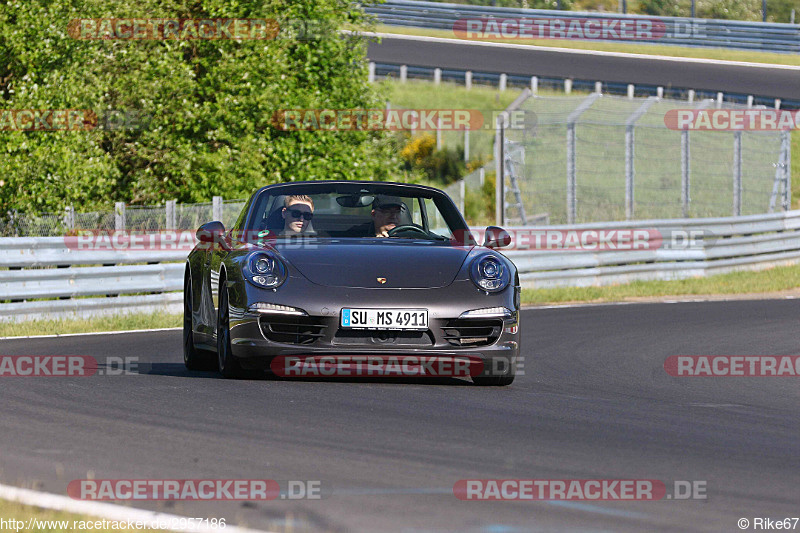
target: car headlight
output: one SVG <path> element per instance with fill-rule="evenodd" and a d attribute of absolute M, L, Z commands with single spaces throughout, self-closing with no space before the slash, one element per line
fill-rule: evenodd
<path fill-rule="evenodd" d="M 283 284 L 287 276 L 287 269 L 280 259 L 275 255 L 269 252 L 254 252 L 247 258 L 245 274 L 248 280 L 252 283 L 261 287 L 273 289 Z"/>
<path fill-rule="evenodd" d="M 510 279 L 510 274 L 509 269 L 505 262 L 495 255 L 490 254 L 486 254 L 478 257 L 473 261 L 470 267 L 470 276 L 472 280 L 479 289 L 489 292 L 499 292 L 503 290 L 508 286 Z"/>

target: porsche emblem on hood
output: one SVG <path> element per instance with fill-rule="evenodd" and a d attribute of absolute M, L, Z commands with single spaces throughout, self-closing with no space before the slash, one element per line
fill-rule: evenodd
<path fill-rule="evenodd" d="M 385 284 L 387 280 L 387 279 L 383 277 L 379 277 L 375 279 L 377 279 L 378 283 L 383 284 Z"/>

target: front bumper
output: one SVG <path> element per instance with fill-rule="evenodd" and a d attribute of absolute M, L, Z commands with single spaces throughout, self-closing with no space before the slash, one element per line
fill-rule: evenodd
<path fill-rule="evenodd" d="M 518 289 L 512 286 L 499 294 L 488 295 L 478 291 L 469 280 L 455 282 L 448 287 L 437 289 L 363 289 L 318 287 L 313 297 L 282 291 L 258 290 L 248 285 L 246 298 L 237 305 L 231 302 L 231 342 L 233 355 L 247 368 L 267 368 L 274 357 L 296 355 L 401 355 L 478 358 L 483 361 L 484 375 L 494 375 L 516 366 L 520 348 Z M 350 330 L 340 327 L 340 314 L 343 307 L 362 308 L 428 308 L 429 326 L 427 331 Z M 250 306 L 257 302 L 262 302 L 290 306 L 304 310 L 308 316 L 304 317 L 250 311 Z M 510 318 L 458 318 L 465 311 L 490 307 L 506 307 L 512 311 Z"/>

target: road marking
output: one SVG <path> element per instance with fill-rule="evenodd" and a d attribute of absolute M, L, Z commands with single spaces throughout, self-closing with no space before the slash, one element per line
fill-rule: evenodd
<path fill-rule="evenodd" d="M 427 42 L 454 44 L 469 46 L 481 46 L 497 48 L 566 53 L 580 55 L 588 55 L 637 59 L 649 59 L 661 61 L 737 66 L 755 68 L 776 69 L 796 71 L 800 71 L 800 66 L 777 64 L 772 64 L 700 58 L 679 57 L 603 51 L 540 46 L 509 43 L 499 43 L 480 41 L 474 41 L 451 38 L 405 35 L 377 32 L 362 32 L 363 35 L 383 38 L 400 39 Z"/>
<path fill-rule="evenodd" d="M 43 335 L 21 336 L 16 336 L 0 337 L 0 340 L 31 339 L 68 337 L 87 336 L 109 335 L 113 335 L 135 333 L 146 333 L 168 331 L 175 331 L 182 330 L 182 327 L 175 327 L 171 328 L 161 328 L 151 329 L 129 330 L 98 332 L 71 333 L 65 334 L 51 334 Z"/>
<path fill-rule="evenodd" d="M 174 520 L 180 521 L 189 517 L 139 509 L 102 502 L 75 500 L 65 496 L 0 484 L 0 499 L 6 500 L 40 508 L 94 516 L 114 521 L 140 521 L 145 522 L 162 521 L 169 525 Z M 223 530 L 206 524 L 198 524 L 197 527 L 188 528 L 172 527 L 163 528 L 168 530 L 188 533 L 211 532 L 218 533 Z M 224 529 L 225 533 L 273 533 L 227 525 Z"/>

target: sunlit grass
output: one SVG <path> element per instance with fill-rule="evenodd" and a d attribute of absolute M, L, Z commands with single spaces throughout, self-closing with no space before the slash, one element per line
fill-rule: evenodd
<path fill-rule="evenodd" d="M 522 299 L 524 304 L 545 304 L 575 302 L 604 302 L 621 301 L 651 297 L 753 294 L 776 293 L 800 288 L 800 265 L 793 265 L 754 272 L 750 271 L 742 271 L 700 278 L 691 278 L 682 280 L 660 281 L 638 281 L 627 284 L 580 288 L 574 287 L 565 288 L 523 289 Z"/>
<path fill-rule="evenodd" d="M 14 323 L 6 322 L 0 323 L 0 337 L 45 335 L 113 331 L 153 329 L 182 326 L 182 315 L 161 312 L 149 314 L 135 314 L 104 316 L 95 318 L 75 319 L 37 320 Z"/>

